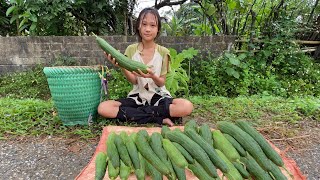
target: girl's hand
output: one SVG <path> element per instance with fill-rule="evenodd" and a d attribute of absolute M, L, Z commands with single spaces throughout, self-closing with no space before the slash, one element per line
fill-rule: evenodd
<path fill-rule="evenodd" d="M 147 69 L 148 73 L 146 73 L 142 72 L 139 68 L 138 71 L 139 72 L 132 72 L 133 74 L 140 77 L 148 78 L 152 78 L 156 75 L 155 74 L 152 69 L 149 68 Z"/>
<path fill-rule="evenodd" d="M 106 57 L 111 63 L 117 67 L 119 67 L 118 63 L 115 58 L 112 58 L 111 54 L 107 54 L 105 51 L 104 53 Z"/>

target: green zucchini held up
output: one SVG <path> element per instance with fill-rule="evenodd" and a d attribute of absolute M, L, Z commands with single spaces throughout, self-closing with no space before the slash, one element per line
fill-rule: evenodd
<path fill-rule="evenodd" d="M 136 61 L 130 59 L 120 52 L 114 48 L 106 41 L 102 38 L 96 35 L 95 35 L 97 43 L 106 53 L 111 54 L 112 57 L 115 58 L 115 59 L 119 66 L 124 68 L 128 70 L 129 71 L 134 72 L 132 71 L 139 72 L 136 70 L 140 69 L 143 73 L 148 73 L 147 69 L 148 67 L 148 66 L 140 62 Z"/>

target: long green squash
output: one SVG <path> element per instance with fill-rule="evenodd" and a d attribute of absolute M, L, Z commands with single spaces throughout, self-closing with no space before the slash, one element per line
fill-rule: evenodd
<path fill-rule="evenodd" d="M 118 136 L 114 133 L 116 132 L 111 132 L 108 137 L 107 142 L 106 140 L 107 150 L 107 154 L 109 161 L 113 165 L 114 169 L 119 169 L 120 165 L 120 156 L 114 141 L 116 136 Z"/>
<path fill-rule="evenodd" d="M 99 152 L 96 157 L 95 162 L 95 180 L 102 180 L 104 177 L 106 172 L 107 166 L 107 156 L 105 152 Z"/>
<path fill-rule="evenodd" d="M 232 162 L 236 162 L 240 160 L 240 156 L 238 152 L 235 148 L 223 135 L 220 130 L 213 130 L 212 133 L 214 141 L 213 140 L 214 146 L 217 150 L 218 149 L 223 152 L 226 157 Z"/>
<path fill-rule="evenodd" d="M 269 171 L 271 170 L 271 165 L 269 160 L 257 142 L 247 133 L 241 129 L 241 128 L 230 122 L 224 121 L 220 121 L 218 122 L 217 123 L 217 128 L 222 132 L 230 135 L 239 142 L 244 149 L 249 152 L 252 156 L 259 164 L 264 170 Z"/>
<path fill-rule="evenodd" d="M 215 178 L 218 177 L 217 171 L 214 165 L 207 154 L 202 148 L 200 145 L 199 145 L 185 134 L 181 132 L 175 131 L 170 131 L 166 133 L 166 138 L 173 142 L 175 142 L 179 144 L 186 149 L 189 153 L 205 170 L 210 176 Z M 190 130 L 193 131 L 195 130 Z"/>
<path fill-rule="evenodd" d="M 237 120 L 235 124 L 240 127 L 240 128 L 246 132 L 259 144 L 261 148 L 269 159 L 273 161 L 276 165 L 281 166 L 281 167 L 284 166 L 284 163 L 281 157 L 271 146 L 263 136 L 261 133 L 260 133 L 254 128 L 246 121 L 242 120 Z"/>
<path fill-rule="evenodd" d="M 148 67 L 148 66 L 140 62 L 136 61 L 130 59 L 120 52 L 114 48 L 106 41 L 102 38 L 96 35 L 95 35 L 97 43 L 106 53 L 111 54 L 112 57 L 115 58 L 115 59 L 119 66 L 124 68 L 132 72 L 134 72 L 132 71 L 139 72 L 136 70 L 140 69 L 143 73 L 148 73 L 147 69 Z"/>
<path fill-rule="evenodd" d="M 223 158 L 219 157 L 216 151 L 213 147 L 212 145 L 211 145 L 204 139 L 192 129 L 190 129 L 186 128 L 184 133 L 191 139 L 199 145 L 206 153 L 209 157 L 213 164 L 221 170 L 222 172 L 226 173 L 230 170 L 229 169 L 227 165 L 222 159 Z M 199 163 L 201 163 L 200 160 Z"/>
<path fill-rule="evenodd" d="M 223 174 L 229 179 L 227 180 L 241 180 L 243 179 L 241 175 L 234 165 L 232 163 L 225 155 L 225 154 L 218 149 L 216 149 L 216 151 L 219 157 L 227 164 L 229 171 L 226 173 Z"/>
<path fill-rule="evenodd" d="M 137 133 L 136 137 L 135 142 L 138 150 L 143 157 L 162 174 L 167 175 L 171 172 L 170 171 L 169 169 L 154 152 L 148 142 L 146 137 L 143 132 L 146 130 L 141 130 Z"/>

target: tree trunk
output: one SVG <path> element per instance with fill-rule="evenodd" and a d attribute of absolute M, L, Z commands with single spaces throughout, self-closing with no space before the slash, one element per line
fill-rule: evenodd
<path fill-rule="evenodd" d="M 242 36 L 244 34 L 244 30 L 245 30 L 248 19 L 249 16 L 252 10 L 254 5 L 255 5 L 256 1 L 257 0 L 254 0 L 253 4 L 251 5 L 250 9 L 247 14 L 245 20 L 241 33 Z"/>
<path fill-rule="evenodd" d="M 254 25 L 256 20 L 256 13 L 252 10 L 251 9 L 251 14 L 252 18 L 250 28 L 250 44 L 253 44 L 254 32 L 254 27 L 255 29 Z M 251 50 L 251 46 L 249 46 L 248 49 Z"/>
<path fill-rule="evenodd" d="M 313 15 L 314 11 L 318 4 L 319 0 L 316 0 L 316 1 L 311 12 L 307 22 L 308 25 L 311 20 L 312 18 L 313 20 Z"/>

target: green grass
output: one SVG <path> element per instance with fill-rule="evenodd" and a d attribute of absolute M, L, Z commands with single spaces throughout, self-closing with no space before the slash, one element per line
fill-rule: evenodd
<path fill-rule="evenodd" d="M 24 98 L 32 98 L 43 99 L 47 100 L 51 97 L 49 89 L 47 82 L 47 80 L 43 72 L 43 66 L 39 65 L 28 71 L 24 72 L 19 72 L 0 76 L 0 97 Z"/>
<path fill-rule="evenodd" d="M 192 116 L 194 118 L 199 117 L 199 116 L 204 118 L 209 122 L 213 123 L 224 120 L 229 121 L 234 121 L 238 119 L 245 119 L 253 122 L 258 125 L 262 125 L 273 121 L 277 121 L 293 123 L 297 123 L 301 120 L 306 119 L 311 119 L 316 121 L 320 121 L 320 98 L 310 97 L 303 97 L 287 98 L 267 96 L 261 96 L 239 97 L 235 98 L 217 97 L 209 97 L 211 96 L 203 97 L 196 96 L 189 99 L 194 103 L 195 107 Z"/>
<path fill-rule="evenodd" d="M 233 121 L 239 119 L 246 119 L 259 126 L 267 123 L 278 122 L 284 122 L 293 124 L 306 119 L 316 121 L 320 121 L 320 98 L 311 97 L 299 98 L 292 98 L 288 99 L 268 96 L 264 97 L 255 96 L 249 97 L 228 98 L 222 97 L 213 97 L 207 96 L 203 97 L 197 96 L 188 98 L 194 103 L 194 111 L 190 117 L 195 119 L 199 118 L 203 119 L 207 122 L 213 124 L 220 120 Z M 76 136 L 85 139 L 95 138 L 99 137 L 104 126 L 117 124 L 115 121 L 106 120 L 100 117 L 92 126 L 64 126 L 58 116 L 51 100 L 30 99 L 0 98 L 0 139 L 7 139 L 22 136 L 26 137 L 31 136 L 54 136 L 71 137 Z M 136 124 L 124 124 L 129 126 L 133 126 Z"/>
<path fill-rule="evenodd" d="M 4 98 L 0 98 L 0 139 L 14 138 L 20 136 L 33 136 L 54 135 L 68 137 L 75 135 L 78 135 L 83 138 L 91 138 L 97 136 L 91 130 L 88 126 L 74 126 L 72 127 L 64 126 L 58 116 L 56 110 L 53 106 L 53 102 L 37 99 L 24 99 Z"/>
<path fill-rule="evenodd" d="M 16 73 L 0 76 L 0 139 L 5 139 L 18 137 L 39 136 L 54 136 L 71 137 L 76 136 L 85 139 L 96 138 L 101 135 L 102 128 L 108 125 L 114 125 L 119 123 L 113 120 L 109 120 L 99 117 L 97 121 L 91 126 L 64 126 L 59 118 L 57 109 L 55 109 L 52 101 L 46 78 L 43 72 L 43 67 L 40 65 L 27 72 Z M 194 103 L 194 110 L 192 114 L 185 119 L 192 118 L 202 123 L 209 123 L 214 125 L 219 120 L 234 121 L 238 119 L 246 119 L 259 127 L 268 124 L 286 123 L 294 125 L 305 120 L 313 121 L 317 123 L 320 121 L 320 97 L 298 97 L 286 98 L 270 96 L 252 96 L 248 97 L 242 96 L 234 98 L 207 96 L 193 96 L 188 98 Z M 122 97 L 128 87 L 122 89 L 118 86 L 120 88 L 110 88 L 111 98 Z M 117 87 L 111 83 L 118 83 L 124 77 L 113 73 L 113 78 L 110 82 L 110 87 Z M 63 64 L 70 64 L 71 60 L 62 58 Z M 137 124 L 129 124 L 125 123 L 120 125 L 137 126 Z M 152 124 L 147 126 L 154 126 Z"/>

